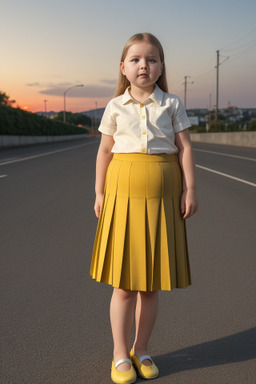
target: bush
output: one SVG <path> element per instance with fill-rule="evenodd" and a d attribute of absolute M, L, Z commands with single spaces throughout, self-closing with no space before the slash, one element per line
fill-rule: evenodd
<path fill-rule="evenodd" d="M 219 121 L 212 120 L 210 123 L 209 128 L 209 132 L 221 132 L 225 131 L 225 123 L 223 121 L 217 120 Z"/>
<path fill-rule="evenodd" d="M 202 133 L 206 132 L 206 128 L 202 126 L 198 126 L 192 125 L 189 129 L 190 133 Z"/>
<path fill-rule="evenodd" d="M 49 119 L 45 117 L 41 116 L 25 111 L 0 104 L 0 135 L 11 135 L 34 136 L 45 136 L 68 135 L 72 135 L 88 133 L 87 129 L 82 128 L 69 124 L 65 124 L 61 122 Z"/>
<path fill-rule="evenodd" d="M 248 125 L 247 130 L 250 131 L 256 131 L 256 120 L 251 121 Z"/>

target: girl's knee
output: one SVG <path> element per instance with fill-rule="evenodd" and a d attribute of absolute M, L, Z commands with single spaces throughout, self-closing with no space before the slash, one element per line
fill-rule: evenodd
<path fill-rule="evenodd" d="M 128 300 L 133 299 L 137 296 L 137 291 L 126 290 L 118 288 L 114 288 L 114 292 L 113 290 L 114 295 L 117 295 L 120 299 L 124 300 Z"/>
<path fill-rule="evenodd" d="M 140 291 L 139 293 L 141 297 L 141 298 L 145 299 L 144 298 L 146 299 L 148 298 L 150 299 L 157 296 L 158 295 L 158 291 L 156 290 L 154 291 Z"/>

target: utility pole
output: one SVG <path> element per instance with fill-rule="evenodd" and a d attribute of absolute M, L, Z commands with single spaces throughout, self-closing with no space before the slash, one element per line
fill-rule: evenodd
<path fill-rule="evenodd" d="M 217 55 L 217 64 L 215 68 L 216 68 L 216 97 L 215 114 L 215 121 L 216 125 L 218 121 L 218 117 L 219 99 L 219 66 L 225 62 L 225 61 L 229 59 L 229 56 L 221 56 L 225 58 L 224 59 L 221 64 L 219 60 L 220 59 L 220 55 L 219 50 L 216 51 Z"/>
<path fill-rule="evenodd" d="M 217 125 L 218 117 L 218 111 L 219 95 L 219 65 L 220 67 L 219 58 L 219 50 L 217 50 L 217 60 L 216 71 L 217 69 L 216 78 L 216 97 L 215 114 L 215 122 Z"/>
<path fill-rule="evenodd" d="M 185 79 L 184 86 L 184 104 L 186 110 L 186 100 L 187 86 L 187 78 L 191 76 L 185 76 L 184 79 Z"/>
<path fill-rule="evenodd" d="M 187 78 L 190 78 L 190 76 L 185 76 L 184 79 L 185 80 L 184 83 L 184 106 L 186 110 L 186 106 L 187 102 L 186 101 L 187 87 L 188 81 L 187 83 Z M 189 83 L 191 84 L 195 83 L 193 82 L 193 81 Z"/>
<path fill-rule="evenodd" d="M 47 117 L 47 108 L 46 104 L 48 101 L 49 100 L 44 100 L 45 108 L 45 117 Z"/>

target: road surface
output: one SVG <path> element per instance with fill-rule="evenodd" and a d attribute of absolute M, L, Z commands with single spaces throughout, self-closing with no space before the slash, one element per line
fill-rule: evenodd
<path fill-rule="evenodd" d="M 99 140 L 94 137 L 86 140 L 2 150 L 0 154 L 0 207 L 1 313 L 1 384 L 86 384 L 111 383 L 110 368 L 112 357 L 112 340 L 108 316 L 111 287 L 94 282 L 89 275 L 92 248 L 97 221 L 93 213 L 95 160 Z M 255 223 L 256 193 L 255 149 L 194 143 L 200 207 L 198 213 L 187 221 L 188 236 L 192 274 L 192 286 L 184 290 L 161 292 L 159 314 L 149 350 L 160 370 L 160 376 L 153 383 L 162 384 L 256 384 L 256 280 Z M 136 383 L 144 383 L 141 378 Z"/>

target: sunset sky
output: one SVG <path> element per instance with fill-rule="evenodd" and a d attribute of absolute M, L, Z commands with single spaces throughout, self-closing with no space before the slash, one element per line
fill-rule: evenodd
<path fill-rule="evenodd" d="M 19 0 L 5 1 L 1 0 L 0 5 L 1 58 L 0 63 L 0 89 L 16 100 L 16 105 L 34 112 L 44 110 L 46 100 L 47 111 L 58 111 L 63 110 L 64 91 L 73 85 L 84 84 L 84 86 L 71 89 L 67 94 L 67 110 L 77 112 L 104 107 L 113 96 L 117 82 L 121 52 L 125 43 L 130 36 L 138 32 L 149 32 L 155 34 L 161 42 L 165 52 L 169 91 L 184 99 L 184 76 L 190 76 L 187 94 L 187 108 L 207 107 L 215 105 L 216 89 L 216 50 L 220 50 L 220 83 L 219 106 L 225 107 L 229 104 L 241 107 L 256 107 L 256 28 L 255 24 L 256 2 L 251 0 L 218 0 L 214 1 L 202 0 L 150 0 L 144 1 L 100 0 L 96 1 L 80 0 L 45 0 L 41 2 L 33 0 Z"/>

